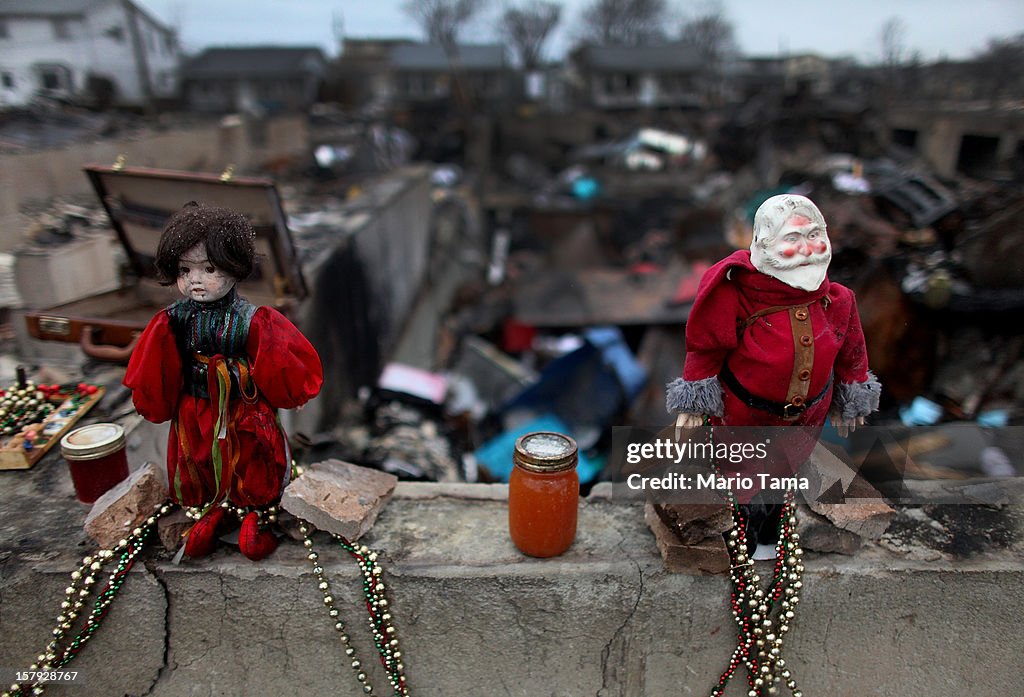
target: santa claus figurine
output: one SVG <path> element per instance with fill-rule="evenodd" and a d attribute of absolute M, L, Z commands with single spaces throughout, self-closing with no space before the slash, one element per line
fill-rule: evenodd
<path fill-rule="evenodd" d="M 826 278 L 832 251 L 822 214 L 811 200 L 800 195 L 784 194 L 768 198 L 755 213 L 751 249 L 738 251 L 711 267 L 702 278 L 686 329 L 686 353 L 683 376 L 667 386 L 667 410 L 677 414 L 676 432 L 697 427 L 709 416 L 712 425 L 769 427 L 804 426 L 816 436 L 827 416 L 843 437 L 879 406 L 880 384 L 869 370 L 865 342 L 853 291 Z M 771 540 L 773 506 L 749 514 L 748 545 L 756 538 L 766 546 Z M 758 558 L 774 555 L 774 549 L 758 549 Z"/>
<path fill-rule="evenodd" d="M 323 370 L 315 349 L 293 324 L 273 308 L 254 305 L 238 295 L 235 285 L 253 272 L 255 260 L 255 232 L 244 214 L 191 202 L 169 218 L 158 245 L 155 264 L 162 282 L 176 285 L 184 298 L 156 314 L 147 326 L 133 352 L 124 379 L 140 415 L 156 423 L 171 420 L 167 459 L 170 495 L 196 522 L 185 535 L 183 552 L 193 558 L 212 553 L 219 536 L 240 523 L 238 542 L 242 554 L 257 561 L 274 551 L 278 543 L 269 525 L 276 521 L 277 503 L 290 472 L 288 444 L 276 410 L 299 407 L 320 392 Z"/>

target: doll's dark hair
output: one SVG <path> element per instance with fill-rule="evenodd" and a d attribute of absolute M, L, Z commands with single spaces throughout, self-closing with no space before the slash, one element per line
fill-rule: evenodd
<path fill-rule="evenodd" d="M 208 206 L 191 200 L 168 219 L 160 238 L 154 262 L 157 270 L 158 279 L 165 285 L 172 285 L 177 280 L 180 256 L 201 242 L 205 244 L 209 261 L 215 266 L 240 281 L 250 276 L 254 268 L 255 250 L 255 233 L 251 225 L 244 215 L 225 208 Z"/>

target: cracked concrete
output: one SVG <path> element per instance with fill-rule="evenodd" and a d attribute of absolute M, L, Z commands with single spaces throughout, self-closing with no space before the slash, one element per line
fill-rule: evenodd
<path fill-rule="evenodd" d="M 644 589 L 644 580 L 643 569 L 639 562 L 632 560 L 636 567 L 638 580 L 638 585 L 635 602 L 622 622 L 615 630 L 611 638 L 606 644 L 601 653 L 602 686 L 598 693 L 598 697 L 613 697 L 619 695 L 644 694 L 643 683 L 642 654 L 630 652 L 631 634 L 626 633 L 627 628 L 634 617 L 643 599 Z M 638 658 L 641 665 L 635 665 Z"/>
<path fill-rule="evenodd" d="M 141 697 L 149 697 L 162 679 L 165 679 L 172 666 L 169 661 L 170 647 L 170 614 L 171 604 L 168 600 L 169 596 L 166 582 L 162 569 L 153 560 L 145 559 L 144 566 L 160 587 L 164 596 L 164 605 L 165 611 L 161 631 L 163 642 L 161 662 L 158 672 L 149 688 Z"/>
<path fill-rule="evenodd" d="M 445 491 L 443 486 L 402 485 L 364 541 L 381 555 L 413 695 L 432 697 L 586 697 L 707 695 L 734 646 L 726 577 L 666 573 L 638 504 L 620 505 L 598 495 L 581 505 L 578 539 L 564 556 L 543 560 L 522 557 L 508 539 L 503 487 Z M 360 694 L 299 543 L 285 540 L 272 557 L 254 565 L 232 549 L 176 566 L 155 550 L 133 569 L 102 630 L 72 665 L 87 678 L 84 686 L 52 686 L 47 695 L 173 697 Z M 806 695 L 898 697 L 920 694 L 1024 695 L 1024 676 L 1016 669 L 1024 608 L 1024 553 L 1017 541 L 962 559 L 943 556 L 930 560 L 870 544 L 851 557 L 808 554 L 803 600 L 784 654 Z M 69 573 L 90 548 L 80 527 L 87 511 L 74 503 L 66 472 L 37 473 L 48 482 L 48 489 L 12 473 L 0 473 L 0 529 L 14 532 L 0 550 L 0 667 L 25 668 L 47 641 Z M 345 553 L 319 534 L 317 547 L 352 640 L 378 694 L 389 694 L 361 612 L 358 570 Z"/>

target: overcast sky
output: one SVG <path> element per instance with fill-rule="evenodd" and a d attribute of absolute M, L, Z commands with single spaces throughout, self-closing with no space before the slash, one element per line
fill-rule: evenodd
<path fill-rule="evenodd" d="M 722 0 L 725 17 L 733 23 L 741 51 L 748 56 L 811 52 L 826 56 L 850 56 L 867 63 L 878 61 L 881 53 L 880 29 L 887 18 L 900 17 L 905 27 L 904 45 L 908 51 L 919 51 L 924 60 L 967 58 L 985 47 L 990 37 L 1007 37 L 1024 32 L 1024 2 L 1018 0 L 811 0 Z M 135 0 L 159 18 L 177 28 L 187 50 L 194 51 L 210 45 L 264 44 L 285 45 L 317 45 L 332 55 L 338 52 L 335 37 L 340 34 L 355 37 L 422 37 L 416 24 L 401 10 L 404 0 Z M 591 0 L 563 0 L 563 19 L 549 46 L 550 57 L 559 57 L 573 40 L 580 11 Z M 490 0 L 492 10 L 462 37 L 470 43 L 494 40 L 495 18 L 505 3 L 501 0 Z M 703 5 L 699 0 L 669 0 L 682 11 L 680 20 Z"/>

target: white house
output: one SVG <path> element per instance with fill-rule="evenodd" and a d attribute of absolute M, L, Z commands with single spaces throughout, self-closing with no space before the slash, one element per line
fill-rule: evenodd
<path fill-rule="evenodd" d="M 38 93 L 91 99 L 100 104 L 141 105 L 156 99 L 172 97 L 177 93 L 177 71 L 180 60 L 180 49 L 174 32 L 130 0 L 0 0 L 0 107 L 25 105 Z"/>

